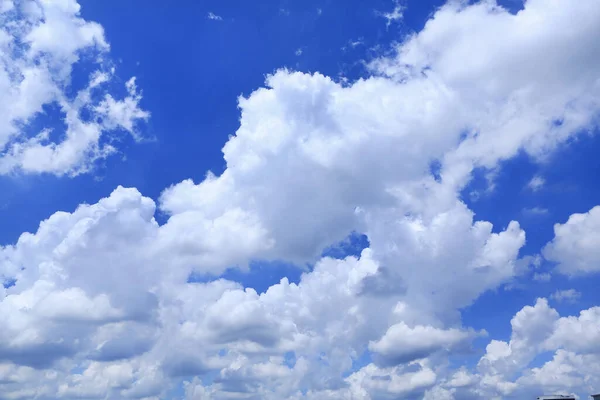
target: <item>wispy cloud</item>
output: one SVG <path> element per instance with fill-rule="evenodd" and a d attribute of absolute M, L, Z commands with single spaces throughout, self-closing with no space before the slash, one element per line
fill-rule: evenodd
<path fill-rule="evenodd" d="M 549 273 L 535 273 L 533 277 L 534 282 L 535 281 L 542 282 L 549 282 L 551 279 L 551 274 Z"/>
<path fill-rule="evenodd" d="M 342 47 L 342 50 L 345 51 L 349 49 L 353 49 L 359 46 L 361 46 L 365 44 L 364 39 L 362 37 L 355 40 L 349 40 L 346 45 Z"/>
<path fill-rule="evenodd" d="M 548 214 L 549 210 L 545 208 L 541 207 L 534 207 L 530 208 L 527 208 L 523 209 L 523 214 L 533 216 L 539 216 Z"/>
<path fill-rule="evenodd" d="M 581 297 L 581 293 L 577 291 L 574 289 L 569 289 L 567 290 L 559 290 L 554 293 L 550 296 L 550 298 L 558 302 L 563 302 L 574 303 L 578 301 Z"/>
<path fill-rule="evenodd" d="M 399 0 L 394 0 L 394 9 L 389 12 L 377 12 L 377 16 L 378 15 L 386 20 L 386 28 L 390 27 L 392 23 L 395 23 L 403 19 L 403 15 L 404 7 L 400 4 Z"/>
<path fill-rule="evenodd" d="M 211 20 L 222 21 L 223 19 L 222 17 L 212 12 L 209 12 L 207 16 L 208 19 Z"/>
<path fill-rule="evenodd" d="M 535 175 L 529 182 L 527 186 L 529 189 L 535 192 L 540 191 L 538 190 L 542 189 L 545 184 L 546 183 L 544 178 L 538 175 Z"/>

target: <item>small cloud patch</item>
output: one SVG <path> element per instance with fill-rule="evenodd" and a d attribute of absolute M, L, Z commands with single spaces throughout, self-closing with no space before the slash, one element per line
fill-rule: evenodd
<path fill-rule="evenodd" d="M 207 16 L 207 19 L 212 20 L 218 21 L 222 21 L 223 19 L 222 17 L 212 12 L 209 12 Z"/>
<path fill-rule="evenodd" d="M 581 293 L 572 288 L 567 290 L 558 290 L 549 297 L 559 303 L 567 302 L 565 303 L 576 303 L 581 297 Z"/>

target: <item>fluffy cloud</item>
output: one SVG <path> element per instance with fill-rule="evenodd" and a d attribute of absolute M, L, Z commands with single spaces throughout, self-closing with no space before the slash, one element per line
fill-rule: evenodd
<path fill-rule="evenodd" d="M 412 328 L 408 327 L 403 321 L 390 327 L 382 338 L 369 344 L 369 349 L 374 352 L 379 356 L 380 363 L 384 365 L 394 365 L 401 364 L 428 357 L 436 352 L 446 350 L 451 350 L 468 340 L 471 335 L 467 332 L 456 329 L 452 329 L 444 330 L 435 328 L 431 326 L 416 326 Z"/>
<path fill-rule="evenodd" d="M 262 398 L 287 396 L 305 386 L 315 391 L 338 391 L 346 384 L 342 375 L 351 369 L 353 361 L 366 351 L 371 341 L 374 352 L 388 356 L 385 368 L 365 370 L 359 381 L 369 380 L 370 391 L 397 393 L 407 389 L 395 383 L 383 386 L 376 383 L 382 374 L 400 382 L 410 375 L 418 388 L 436 378 L 430 366 L 417 373 L 394 365 L 407 363 L 412 359 L 387 352 L 388 342 L 402 341 L 408 354 L 425 357 L 439 350 L 452 351 L 472 335 L 453 329 L 434 329 L 425 324 L 442 326 L 446 322 L 433 313 L 420 311 L 418 298 L 403 288 L 381 288 L 376 285 L 380 267 L 371 249 L 364 250 L 360 258 L 322 259 L 295 285 L 285 279 L 261 295 L 232 282 L 220 280 L 201 284 L 186 284 L 188 275 L 202 266 L 183 262 L 174 257 L 180 248 L 171 246 L 171 220 L 160 227 L 153 218 L 155 203 L 132 189 L 119 188 L 109 197 L 96 204 L 80 206 L 74 213 L 58 213 L 42 223 L 36 234 L 24 234 L 16 244 L 2 249 L 2 274 L 16 279 L 15 285 L 7 289 L 0 304 L 8 319 L 0 357 L 10 363 L 38 368 L 55 368 L 75 362 L 86 367 L 81 378 L 70 377 L 60 385 L 62 395 L 70 397 L 110 390 L 123 396 L 137 385 L 147 368 L 155 368 L 155 379 L 167 386 L 170 379 L 221 371 L 212 388 L 215 393 L 238 392 L 261 393 Z M 413 324 L 416 335 L 422 330 L 428 333 L 421 344 L 395 334 L 405 321 Z M 484 248 L 472 256 L 481 257 L 501 244 L 493 233 L 482 231 L 488 238 L 474 244 Z M 106 370 L 131 371 L 118 390 L 105 380 Z M 206 249 L 199 234 L 197 243 L 199 255 Z M 269 387 L 265 381 L 277 378 L 281 386 Z M 44 350 L 44 358 L 35 356 Z M 257 371 L 256 363 L 265 366 Z"/>
<path fill-rule="evenodd" d="M 373 398 L 380 399 L 413 398 L 419 396 L 426 389 L 432 386 L 435 382 L 437 377 L 434 371 L 430 368 L 424 365 L 414 364 L 410 367 L 417 367 L 415 368 L 405 368 L 399 367 L 381 370 L 371 364 L 350 376 L 348 379 L 351 385 L 351 389 L 352 397 L 349 396 L 345 398 Z"/>
<path fill-rule="evenodd" d="M 575 394 L 584 399 L 600 385 L 598 370 L 599 363 L 597 334 L 600 317 L 597 307 L 582 311 L 579 316 L 560 317 L 557 311 L 549 307 L 546 299 L 538 299 L 534 306 L 526 306 L 515 315 L 511 322 L 512 328 L 511 338 L 508 342 L 492 340 L 487 347 L 486 353 L 480 360 L 476 370 L 470 371 L 464 367 L 442 379 L 426 393 L 425 398 L 434 398 L 438 395 L 445 399 L 522 398 L 534 398 L 541 393 L 552 393 Z M 540 362 L 541 358 L 549 361 Z"/>
<path fill-rule="evenodd" d="M 482 294 L 512 280 L 522 269 L 519 257 L 526 235 L 515 220 L 500 228 L 476 218 L 459 196 L 476 167 L 492 171 L 503 161 L 522 151 L 539 158 L 567 138 L 595 123 L 600 97 L 598 70 L 600 4 L 594 0 L 529 0 L 517 15 L 488 2 L 469 5 L 453 2 L 438 10 L 422 31 L 400 44 L 395 55 L 372 62 L 373 76 L 345 86 L 325 76 L 280 70 L 268 78 L 265 87 L 240 100 L 241 126 L 223 148 L 227 168 L 219 177 L 211 173 L 200 183 L 184 181 L 164 190 L 157 204 L 134 189 L 117 188 L 109 197 L 70 213 L 60 211 L 41 223 L 37 233 L 24 233 L 15 244 L 0 248 L 0 275 L 16 284 L 0 291 L 0 308 L 7 321 L 0 336 L 1 396 L 16 398 L 148 398 L 164 396 L 184 380 L 188 399 L 296 399 L 501 398 L 543 388 L 575 389 L 595 383 L 593 373 L 574 369 L 596 358 L 597 309 L 563 318 L 542 299 L 518 312 L 511 322 L 513 332 L 509 341 L 492 340 L 476 368 L 452 370 L 449 357 L 468 347 L 475 334 L 461 323 L 460 312 Z M 262 293 L 223 279 L 188 284 L 191 272 L 217 276 L 230 267 L 245 268 L 252 260 L 282 260 L 309 267 L 296 284 L 285 278 Z M 144 118 L 134 80 L 130 80 L 127 99 L 120 102 L 107 94 L 92 108 L 105 122 L 78 122 L 91 133 L 118 128 L 135 133 L 133 121 Z M 366 233 L 371 244 L 358 256 L 339 260 L 321 256 L 322 250 L 354 232 Z M 77 125 L 79 111 L 110 76 L 98 73 L 67 107 Z M 58 48 L 40 39 L 30 52 L 54 52 L 67 77 L 77 47 Z M 72 46 L 106 47 L 96 25 L 89 25 Z M 69 22 L 83 27 L 76 4 L 68 0 L 52 3 Z M 61 161 L 53 171 L 79 171 L 85 163 Z M 555 351 L 554 359 L 540 367 L 531 366 L 537 355 Z M 12 160 L 41 143 L 12 145 Z M 575 329 L 587 333 L 575 343 L 566 332 Z M 154 218 L 157 207 L 169 217 L 162 226 Z M 430 166 L 437 161 L 440 173 L 432 174 Z M 560 384 L 549 378 L 561 370 Z"/>
<path fill-rule="evenodd" d="M 103 141 L 111 132 L 119 130 L 127 132 L 136 138 L 140 138 L 135 129 L 136 122 L 149 118 L 149 113 L 139 107 L 141 96 L 136 89 L 134 77 L 126 83 L 127 95 L 117 101 L 109 91 L 109 85 L 114 72 L 107 57 L 109 48 L 101 25 L 80 18 L 80 5 L 74 0 L 53 1 L 45 0 L 20 0 L 15 2 L 4 2 L 0 10 L 0 125 L 0 174 L 6 174 L 16 171 L 75 175 L 91 168 L 95 160 L 103 158 L 117 150 Z M 96 69 L 85 88 L 76 88 L 71 85 L 74 70 L 83 64 Z M 34 121 L 49 115 L 62 115 L 65 129 L 54 126 L 47 126 L 36 132 Z M 51 136 L 53 128 L 61 131 Z M 76 95 L 68 95 L 75 89 Z"/>
<path fill-rule="evenodd" d="M 555 237 L 543 250 L 544 257 L 549 260 L 558 263 L 557 268 L 559 272 L 569 275 L 577 275 L 588 274 L 600 271 L 600 207 L 595 207 L 585 214 L 575 214 L 571 215 L 566 223 L 562 224 L 555 224 L 554 229 Z"/>
<path fill-rule="evenodd" d="M 555 310 L 549 307 L 546 299 L 539 299 L 534 306 L 527 306 L 517 313 L 511 321 L 512 333 L 510 342 L 492 340 L 486 349 L 486 353 L 479 362 L 479 369 L 492 376 L 502 375 L 509 376 L 527 366 L 543 348 L 543 343 L 552 334 L 553 327 L 559 316 Z"/>
<path fill-rule="evenodd" d="M 416 81 L 424 75 L 457 96 L 463 106 L 456 118 L 464 117 L 464 137 L 457 149 L 444 157 L 445 171 L 444 177 L 459 182 L 467 178 L 473 167 L 493 168 L 499 159 L 505 159 L 515 155 L 517 151 L 524 150 L 534 156 L 543 157 L 547 151 L 563 141 L 577 129 L 587 129 L 596 124 L 600 85 L 597 72 L 593 66 L 600 59 L 600 52 L 591 39 L 600 32 L 596 22 L 600 11 L 594 1 L 584 1 L 572 4 L 562 1 L 527 0 L 522 11 L 512 15 L 493 2 L 482 2 L 472 5 L 459 2 L 451 2 L 437 11 L 421 31 L 400 45 L 396 59 L 385 58 L 372 63 L 373 69 L 398 80 Z M 570 31 L 572 20 L 578 21 L 578 27 Z M 566 30 L 571 33 L 566 37 L 561 33 Z"/>

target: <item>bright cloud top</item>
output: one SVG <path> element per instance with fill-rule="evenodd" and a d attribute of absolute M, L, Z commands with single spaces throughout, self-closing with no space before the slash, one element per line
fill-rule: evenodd
<path fill-rule="evenodd" d="M 40 224 L 37 233 L 24 233 L 16 243 L 0 249 L 0 276 L 16 284 L 0 291 L 0 309 L 7 320 L 0 335 L 0 398 L 159 398 L 184 381 L 186 399 L 444 399 L 525 398 L 546 390 L 589 391 L 600 385 L 599 331 L 600 310 L 593 308 L 563 317 L 543 299 L 526 306 L 513 317 L 510 341 L 491 339 L 478 363 L 456 368 L 452 358 L 473 352 L 473 341 L 487 335 L 463 325 L 460 312 L 488 290 L 496 289 L 526 273 L 532 257 L 520 257 L 527 235 L 516 220 L 501 228 L 477 219 L 459 196 L 478 167 L 492 176 L 500 163 L 524 151 L 539 160 L 574 135 L 595 128 L 600 108 L 600 23 L 600 3 L 595 0 L 529 0 L 516 15 L 490 2 L 467 5 L 452 2 L 436 12 L 423 29 L 400 44 L 393 55 L 372 61 L 370 77 L 345 86 L 323 75 L 280 70 L 267 78 L 266 86 L 239 100 L 241 127 L 223 148 L 227 169 L 219 176 L 209 172 L 203 182 L 184 181 L 165 189 L 157 203 L 133 189 L 117 188 L 109 197 L 71 212 L 58 212 Z M 20 115 L 10 108 L 3 114 L 5 144 L 4 169 L 74 174 L 88 169 L 92 161 L 114 150 L 100 141 L 101 135 L 119 128 L 135 135 L 135 122 L 149 115 L 141 110 L 135 80 L 129 80 L 125 99 L 93 95 L 112 75 L 99 71 L 74 99 L 66 99 L 55 80 L 65 84 L 81 49 L 91 47 L 103 55 L 107 48 L 100 26 L 80 19 L 76 2 L 31 3 L 48 14 L 43 23 L 21 10 L 25 28 L 15 28 L 28 42 L 23 60 L 11 57 L 4 61 L 23 75 L 28 68 L 41 69 L 37 74 L 56 74 Z M 563 274 L 595 272 L 593 236 L 596 209 L 555 227 L 556 237 L 542 253 Z M 246 268 L 254 259 L 315 265 L 295 284 L 285 278 L 262 293 L 225 279 L 188 284 L 190 273 L 219 275 L 231 267 Z M 65 110 L 69 134 L 60 144 L 46 143 L 41 136 L 24 139 L 17 127 L 54 100 Z M 323 250 L 354 232 L 367 234 L 370 244 L 359 256 L 336 259 L 320 256 Z M 63 48 L 43 31 L 72 29 L 80 39 Z M 84 122 L 79 113 L 84 107 L 103 118 Z M 169 217 L 161 226 L 154 218 L 157 208 Z M 532 364 L 540 354 L 551 358 L 541 366 Z M 27 87 L 22 76 L 8 84 Z M 433 163 L 440 164 L 439 173 L 431 174 Z M 19 88 L 15 99 L 26 99 Z M 573 339 L 572 331 L 585 333 Z"/>

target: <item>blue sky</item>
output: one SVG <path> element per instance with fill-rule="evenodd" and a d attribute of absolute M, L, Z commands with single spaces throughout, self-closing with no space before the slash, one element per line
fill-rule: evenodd
<path fill-rule="evenodd" d="M 600 6 L 593 0 L 467 2 L 423 1 L 268 0 L 258 3 L 238 1 L 180 1 L 177 6 L 157 1 L 0 0 L 0 193 L 0 275 L 6 286 L 0 297 L 0 310 L 9 322 L 0 339 L 0 393 L 0 398 L 291 399 L 448 399 L 525 398 L 551 391 L 585 396 L 600 389 L 600 293 L 600 208 L 598 119 L 600 115 L 600 49 L 596 42 Z"/>

